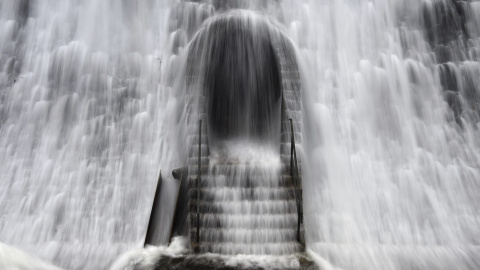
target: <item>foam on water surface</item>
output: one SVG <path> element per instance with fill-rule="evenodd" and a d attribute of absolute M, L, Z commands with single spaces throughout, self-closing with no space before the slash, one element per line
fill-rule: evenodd
<path fill-rule="evenodd" d="M 61 270 L 61 268 L 51 265 L 25 252 L 13 247 L 0 243 L 0 269 L 7 270 L 29 270 L 33 269 L 38 270 Z"/>
<path fill-rule="evenodd" d="M 198 268 L 221 269 L 229 268 L 233 269 L 300 269 L 299 257 L 292 255 L 285 256 L 263 255 L 225 255 L 209 253 L 196 255 L 191 253 L 188 247 L 188 242 L 186 238 L 178 237 L 174 237 L 170 246 L 159 246 L 157 247 L 149 246 L 144 249 L 137 249 L 129 251 L 119 257 L 109 270 L 144 270 L 153 269 L 158 266 L 161 269 L 194 269 Z"/>

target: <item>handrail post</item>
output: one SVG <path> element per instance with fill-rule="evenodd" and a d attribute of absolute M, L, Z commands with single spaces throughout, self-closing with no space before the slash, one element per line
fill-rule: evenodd
<path fill-rule="evenodd" d="M 289 119 L 291 126 L 291 144 L 290 167 L 290 174 L 293 180 L 294 175 L 293 166 L 294 162 L 293 157 L 293 152 L 295 148 L 294 134 L 292 121 L 293 120 Z"/>
<path fill-rule="evenodd" d="M 200 238 L 200 231 L 199 233 L 200 227 L 200 216 L 199 212 L 200 206 L 200 192 L 199 187 L 200 189 L 201 171 L 201 139 L 202 121 L 200 118 L 199 123 L 199 128 L 198 157 L 198 163 L 197 180 L 196 184 L 197 198 L 197 207 L 196 212 L 197 210 L 196 217 L 196 240 L 197 244 L 199 244 Z"/>
<path fill-rule="evenodd" d="M 290 170 L 290 174 L 294 181 L 295 189 L 295 193 L 297 208 L 297 241 L 300 242 L 301 240 L 300 234 L 300 230 L 301 224 L 303 219 L 300 207 L 301 207 L 300 199 L 300 195 L 298 191 L 298 181 L 297 177 L 299 173 L 298 170 L 298 166 L 296 153 L 295 144 L 294 132 L 293 123 L 292 119 L 289 119 L 291 128 L 291 149 Z M 294 164 L 295 166 L 295 172 L 294 169 Z"/>

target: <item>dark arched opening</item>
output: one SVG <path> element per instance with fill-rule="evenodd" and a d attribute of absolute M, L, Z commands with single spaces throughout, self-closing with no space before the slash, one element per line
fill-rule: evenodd
<path fill-rule="evenodd" d="M 199 75 L 206 99 L 205 108 L 208 116 L 209 138 L 213 141 L 222 141 L 227 139 L 254 140 L 279 144 L 281 93 L 282 89 L 280 65 L 273 47 L 267 22 L 249 14 L 234 13 L 226 16 L 222 16 L 209 23 L 199 34 L 193 43 L 193 52 L 199 54 L 195 57 L 201 66 Z"/>

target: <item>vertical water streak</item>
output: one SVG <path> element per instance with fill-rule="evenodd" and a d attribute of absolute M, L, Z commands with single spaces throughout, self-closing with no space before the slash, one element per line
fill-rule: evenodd
<path fill-rule="evenodd" d="M 115 1 L 111 0 L 43 1 L 3 1 L 0 7 L 0 165 L 0 241 L 17 246 L 68 269 L 104 269 L 117 254 L 142 242 L 159 167 L 167 171 L 184 165 L 187 150 L 177 138 L 187 137 L 176 129 L 181 125 L 184 96 L 182 82 L 187 45 L 203 21 L 214 14 L 214 6 L 219 14 L 231 8 L 255 9 L 282 22 L 298 48 L 303 76 L 305 166 L 304 175 L 305 218 L 308 248 L 337 266 L 357 269 L 480 268 L 478 258 L 480 166 L 478 131 L 479 107 L 477 97 L 480 86 L 480 1 L 408 0 L 235 1 L 209 1 L 212 5 L 187 2 L 176 3 L 169 12 L 171 1 Z M 232 234 L 236 241 L 245 236 Z M 234 174 L 245 175 L 237 169 Z"/>
<path fill-rule="evenodd" d="M 361 269 L 415 269 L 420 266 L 438 269 L 449 269 L 453 267 L 476 268 L 480 263 L 474 254 L 478 252 L 479 196 L 480 157 L 478 153 L 476 96 L 478 76 L 478 58 L 474 53 L 478 48 L 478 22 L 473 18 L 477 4 L 457 1 L 400 1 L 305 1 L 291 16 L 290 33 L 300 48 L 306 89 L 304 103 L 306 110 L 306 166 L 304 182 L 305 188 L 305 216 L 308 247 L 339 267 Z"/>
<path fill-rule="evenodd" d="M 172 170 L 180 163 L 176 153 L 168 142 L 174 136 L 175 116 L 179 106 L 161 73 L 172 56 L 162 48 L 167 42 L 168 1 L 22 1 L 2 2 L 0 22 L 0 86 L 0 182 L 0 238 L 2 242 L 19 247 L 59 266 L 71 269 L 104 269 L 120 253 L 143 242 L 159 169 Z"/>
<path fill-rule="evenodd" d="M 295 201 L 292 195 L 293 190 L 286 188 L 281 176 L 282 164 L 277 151 L 269 146 L 254 144 L 244 141 L 229 141 L 223 147 L 212 149 L 208 177 L 205 182 L 205 192 L 202 199 L 205 205 L 201 205 L 205 214 L 201 216 L 201 229 L 200 234 L 203 252 L 208 252 L 231 255 L 244 254 L 267 255 L 287 255 L 295 253 L 300 249 L 296 237 L 296 226 L 297 218 Z"/>
<path fill-rule="evenodd" d="M 207 165 L 208 171 L 202 172 L 198 196 L 190 197 L 199 213 L 190 211 L 191 224 L 200 224 L 199 231 L 196 226 L 190 229 L 192 242 L 199 245 L 201 251 L 232 255 L 239 254 L 255 254 L 284 255 L 299 251 L 299 245 L 296 241 L 296 208 L 293 193 L 283 182 L 283 171 L 280 152 L 282 114 L 280 105 L 284 102 L 282 94 L 287 84 L 294 84 L 295 76 L 281 77 L 289 72 L 295 75 L 297 70 L 282 70 L 280 54 L 293 53 L 286 48 L 288 41 L 272 23 L 256 13 L 249 11 L 230 11 L 218 15 L 206 23 L 198 32 L 189 46 L 186 76 L 186 117 L 188 121 L 188 129 L 197 131 L 198 119 L 202 120 L 202 151 L 201 155 L 197 150 L 198 139 L 190 144 L 189 173 L 192 179 L 197 179 L 198 170 Z M 295 63 L 290 63 L 291 57 L 283 56 L 287 68 L 293 69 Z M 190 132 L 190 137 L 198 138 L 198 133 Z M 197 153 L 201 159 L 201 165 L 197 165 L 198 160 Z M 271 161 L 276 156 L 275 162 Z"/>

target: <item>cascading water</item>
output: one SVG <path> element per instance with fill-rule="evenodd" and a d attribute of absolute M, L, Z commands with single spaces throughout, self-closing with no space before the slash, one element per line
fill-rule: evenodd
<path fill-rule="evenodd" d="M 335 266 L 350 269 L 480 269 L 479 247 L 480 223 L 480 143 L 478 139 L 478 90 L 480 86 L 480 1 L 435 0 L 239 1 L 211 1 L 213 5 L 184 2 L 183 9 L 169 1 L 57 0 L 32 1 L 21 0 L 0 2 L 0 241 L 20 248 L 62 267 L 70 269 L 105 269 L 118 254 L 139 244 L 144 238 L 158 170 L 168 171 L 184 165 L 182 144 L 176 139 L 183 106 L 184 93 L 179 88 L 186 47 L 204 20 L 230 8 L 256 9 L 260 14 L 273 17 L 284 26 L 297 49 L 297 58 L 302 67 L 304 116 L 303 161 L 304 210 L 307 249 L 312 256 L 319 256 Z M 167 221 L 159 229 L 166 244 L 168 236 Z M 165 217 L 172 215 L 171 205 L 164 205 Z"/>
<path fill-rule="evenodd" d="M 164 30 L 169 4 L 161 1 L 22 1 L 1 1 L 0 36 L 1 55 L 0 60 L 0 241 L 23 249 L 66 269 L 105 269 L 118 254 L 141 242 L 144 237 L 159 169 L 175 167 L 175 156 L 165 140 L 175 121 L 170 119 L 175 113 L 175 100 L 161 74 L 163 55 L 162 44 L 166 43 L 167 34 Z M 165 205 L 165 216 L 174 210 Z"/>
<path fill-rule="evenodd" d="M 291 30 L 305 62 L 305 77 L 309 84 L 307 111 L 308 121 L 304 149 L 307 149 L 304 181 L 305 217 L 308 248 L 336 266 L 349 269 L 477 269 L 480 264 L 478 240 L 480 219 L 479 212 L 480 164 L 477 117 L 478 113 L 475 96 L 479 88 L 478 57 L 478 2 L 444 1 L 335 1 L 335 3 L 322 2 L 306 4 L 299 12 L 304 19 L 291 24 Z"/>
<path fill-rule="evenodd" d="M 262 16 L 248 11 L 231 11 L 208 20 L 195 36 L 188 48 L 186 80 L 187 84 L 187 95 L 188 129 L 193 130 L 188 137 L 198 138 L 197 128 L 199 119 L 206 122 L 207 132 L 203 132 L 204 136 L 201 155 L 203 164 L 209 167 L 205 176 L 200 176 L 200 185 L 194 192 L 199 195 L 190 197 L 199 213 L 190 212 L 190 219 L 199 220 L 198 226 L 191 226 L 192 241 L 203 252 L 234 255 L 239 254 L 291 255 L 300 249 L 297 239 L 296 206 L 292 187 L 287 187 L 283 176 L 284 170 L 281 158 L 281 132 L 282 107 L 289 107 L 282 102 L 282 93 L 291 89 L 287 84 L 294 84 L 282 77 L 286 71 L 281 64 L 281 58 L 277 52 L 292 53 L 284 37 L 276 27 Z M 197 179 L 198 144 L 190 145 L 189 167 L 191 180 Z"/>
<path fill-rule="evenodd" d="M 212 244 L 205 247 L 205 250 L 214 253 L 234 255 L 238 254 L 275 255 L 289 255 L 299 251 L 296 235 L 297 217 L 295 201 L 287 198 L 290 190 L 283 188 L 281 178 L 282 164 L 277 150 L 267 146 L 241 142 L 231 142 L 222 149 L 212 150 L 205 198 L 210 196 L 212 203 L 204 206 L 208 208 L 202 219 L 202 229 L 201 240 Z"/>

